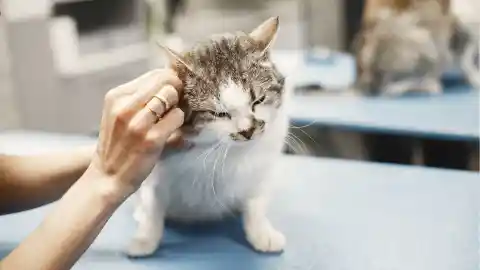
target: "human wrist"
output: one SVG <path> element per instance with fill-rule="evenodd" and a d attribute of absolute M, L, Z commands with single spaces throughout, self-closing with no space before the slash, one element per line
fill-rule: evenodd
<path fill-rule="evenodd" d="M 76 156 L 80 162 L 84 167 L 85 165 L 85 170 L 90 165 L 95 155 L 97 149 L 97 145 L 96 143 L 92 143 L 81 147 L 77 149 Z"/>
<path fill-rule="evenodd" d="M 86 158 L 91 162 L 97 149 L 97 143 L 92 143 L 81 147 L 79 150 L 80 150 L 80 154 L 81 156 Z"/>
<path fill-rule="evenodd" d="M 113 205 L 114 206 L 122 204 L 134 191 L 132 187 L 120 184 L 121 181 L 114 176 L 102 172 L 96 168 L 94 166 L 90 165 L 80 180 L 89 184 L 95 194 L 103 201 L 109 205 Z"/>

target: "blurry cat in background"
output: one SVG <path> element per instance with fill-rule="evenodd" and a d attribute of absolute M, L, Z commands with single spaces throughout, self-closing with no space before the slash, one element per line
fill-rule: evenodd
<path fill-rule="evenodd" d="M 369 0 L 367 4 L 361 31 L 357 36 L 356 47 L 357 75 L 356 88 L 369 95 L 400 95 L 410 91 L 423 91 L 433 94 L 442 93 L 441 78 L 444 73 L 452 65 L 455 56 L 461 58 L 460 68 L 471 85 L 476 88 L 480 88 L 480 74 L 475 64 L 475 59 L 479 49 L 480 21 L 477 16 L 480 9 L 480 1 L 471 0 Z M 451 46 L 454 34 L 463 34 L 465 42 L 454 51 Z"/>
<path fill-rule="evenodd" d="M 480 90 L 480 69 L 479 65 L 480 45 L 480 0 L 452 0 L 451 9 L 452 7 L 452 12 L 455 16 L 455 33 L 457 37 L 462 35 L 463 39 L 454 50 L 455 54 L 460 57 L 460 65 L 471 85 Z"/>
<path fill-rule="evenodd" d="M 397 0 L 392 2 L 384 1 L 372 11 L 364 19 L 364 23 L 360 32 L 357 37 L 356 46 L 357 76 L 356 87 L 366 94 L 375 95 L 379 94 L 397 96 L 409 91 L 423 91 L 434 94 L 440 93 L 442 89 L 440 80 L 445 67 L 450 60 L 449 44 L 452 31 L 452 25 L 453 17 L 449 14 L 448 1 L 436 0 L 416 0 L 405 1 Z"/>
<path fill-rule="evenodd" d="M 266 208 L 275 169 L 274 164 L 281 155 L 288 128 L 288 121 L 282 105 L 286 95 L 284 79 L 271 60 L 269 51 L 276 35 L 279 23 L 278 18 L 270 18 L 248 34 L 242 32 L 216 36 L 195 46 L 187 52 L 178 53 L 164 46 L 170 59 L 171 67 L 176 70 L 184 84 L 184 96 L 179 105 L 185 112 L 186 117 L 184 129 L 191 131 L 188 139 L 196 145 L 189 151 L 166 153 L 136 194 L 138 200 L 134 215 L 138 227 L 127 251 L 128 256 L 143 257 L 153 254 L 162 240 L 165 219 L 189 222 L 217 220 L 229 215 L 241 214 L 247 240 L 255 250 L 263 252 L 277 252 L 283 249 L 286 241 L 282 233 L 275 229 L 266 216 Z"/>

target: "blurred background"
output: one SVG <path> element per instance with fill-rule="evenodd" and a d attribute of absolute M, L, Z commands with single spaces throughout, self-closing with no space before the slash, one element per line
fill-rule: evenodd
<path fill-rule="evenodd" d="M 368 1 L 356 0 L 144 0 L 1 0 L 0 33 L 0 131 L 25 130 L 93 135 L 97 132 L 104 94 L 110 89 L 156 67 L 163 66 L 163 56 L 154 42 L 159 41 L 175 49 L 180 50 L 211 34 L 238 30 L 249 31 L 270 16 L 280 16 L 280 33 L 274 46 L 273 57 L 295 88 L 295 97 L 292 101 L 292 128 L 286 151 L 295 154 L 406 164 L 412 164 L 466 170 L 478 170 L 479 112 L 478 89 L 468 83 L 455 65 L 447 70 L 442 94 L 433 96 L 420 95 L 394 98 L 372 97 L 355 97 L 349 90 L 355 81 L 356 69 L 353 47 L 355 38 L 362 26 L 362 16 Z M 476 1 L 458 0 L 455 6 L 460 10 L 476 9 L 471 5 Z M 475 17 L 471 24 L 478 26 Z"/>

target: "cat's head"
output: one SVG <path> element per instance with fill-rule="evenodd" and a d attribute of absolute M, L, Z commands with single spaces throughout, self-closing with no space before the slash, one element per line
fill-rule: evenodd
<path fill-rule="evenodd" d="M 438 62 L 438 56 L 439 44 L 435 43 L 431 30 L 422 22 L 425 16 L 421 15 L 417 12 L 405 12 L 401 13 L 387 13 L 382 17 L 379 16 L 375 21 L 363 26 L 357 37 L 356 50 L 357 76 L 356 87 L 367 95 L 383 95 L 390 85 L 412 78 L 420 77 L 426 74 L 431 74 L 435 69 Z"/>
<path fill-rule="evenodd" d="M 247 141 L 261 137 L 265 130 L 269 129 L 276 117 L 278 110 L 282 104 L 282 99 L 284 92 L 284 77 L 277 69 L 271 60 L 269 51 L 274 41 L 278 28 L 279 21 L 277 17 L 267 20 L 249 33 L 222 34 L 211 38 L 194 46 L 190 50 L 179 53 L 163 46 L 169 58 L 171 67 L 176 70 L 184 85 L 184 95 L 179 104 L 180 108 L 186 112 L 185 127 L 200 132 L 205 129 L 215 132 L 219 137 L 228 138 L 235 141 Z"/>

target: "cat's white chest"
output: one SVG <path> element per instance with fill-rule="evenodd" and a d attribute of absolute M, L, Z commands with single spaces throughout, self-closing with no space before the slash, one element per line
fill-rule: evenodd
<path fill-rule="evenodd" d="M 213 143 L 208 140 L 208 135 L 196 141 L 193 149 L 169 154 L 156 167 L 151 177 L 155 177 L 157 198 L 164 206 L 166 216 L 174 219 L 189 220 L 202 220 L 217 219 L 241 210 L 242 204 L 247 198 L 254 195 L 261 185 L 267 181 L 275 161 L 281 154 L 284 138 L 282 134 L 272 132 L 259 141 L 251 141 L 237 144 L 221 143 Z"/>

